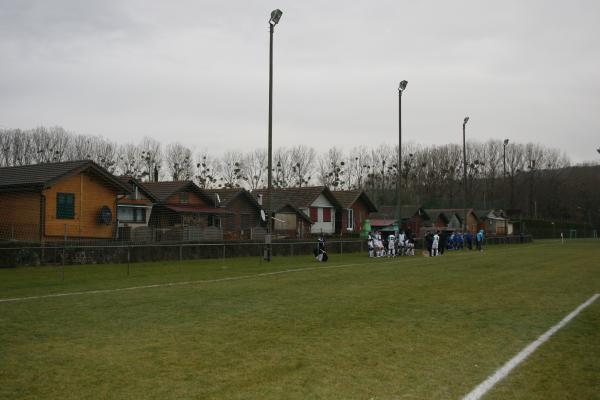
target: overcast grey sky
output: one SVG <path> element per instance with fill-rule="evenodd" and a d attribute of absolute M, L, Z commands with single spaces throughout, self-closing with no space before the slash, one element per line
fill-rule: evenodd
<path fill-rule="evenodd" d="M 541 143 L 564 150 L 573 161 L 595 160 L 600 142 L 600 1 L 305 1 L 280 1 L 12 0 L 0 0 L 0 128 L 19 128 L 58 125 L 81 134 L 101 135 L 122 143 L 150 136 L 164 143 L 179 141 L 195 150 L 207 148 L 216 152 L 266 147 L 268 99 L 268 20 L 271 9 L 280 8 L 284 13 L 275 33 L 274 146 L 299 144 L 351 147 L 361 145 L 397 144 L 397 85 L 403 78 L 409 82 L 403 97 L 403 140 L 424 144 L 461 142 L 463 116 L 470 115 L 467 136 L 482 141 L 492 138 Z"/>

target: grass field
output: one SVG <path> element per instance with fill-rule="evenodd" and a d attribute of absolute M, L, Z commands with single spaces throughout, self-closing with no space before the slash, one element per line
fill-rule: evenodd
<path fill-rule="evenodd" d="M 454 253 L 435 258 L 368 259 L 363 253 L 332 257 L 328 264 L 318 264 L 307 256 L 278 258 L 269 264 L 254 258 L 132 265 L 129 277 L 126 265 L 66 266 L 63 283 L 58 267 L 0 269 L 0 299 L 80 292 L 73 295 L 0 302 L 0 399 L 461 399 L 484 379 L 600 289 L 600 242 L 579 240 L 562 246 L 555 242 L 489 248 L 482 253 Z M 584 310 L 488 393 L 485 399 L 600 399 L 600 299 Z M 132 286 L 138 289 L 112 291 Z"/>

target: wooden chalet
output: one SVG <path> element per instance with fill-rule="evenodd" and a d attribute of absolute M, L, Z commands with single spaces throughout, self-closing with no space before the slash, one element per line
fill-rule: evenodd
<path fill-rule="evenodd" d="M 106 170 L 90 160 L 35 164 L 24 166 L 0 168 L 0 239 L 27 240 L 43 241 L 81 239 L 115 239 L 117 229 L 117 201 L 119 196 L 129 194 L 129 188 Z"/>
<path fill-rule="evenodd" d="M 224 233 L 224 237 L 230 239 L 253 239 L 252 233 L 253 229 L 266 226 L 266 221 L 262 221 L 261 216 L 262 207 L 251 193 L 242 188 L 233 188 L 231 189 L 205 189 L 204 192 L 212 196 L 217 205 L 225 208 L 233 213 L 231 217 L 223 220 L 222 225 Z"/>
<path fill-rule="evenodd" d="M 286 188 L 272 189 L 272 196 L 281 199 L 276 204 L 287 204 L 309 216 L 312 223 L 310 229 L 310 233 L 315 234 L 334 234 L 336 231 L 336 211 L 343 208 L 329 189 L 324 186 L 318 186 L 314 187 Z M 263 203 L 266 208 L 266 189 L 256 191 L 256 196 L 260 195 L 265 199 Z"/>
<path fill-rule="evenodd" d="M 142 187 L 150 193 L 157 201 L 153 207 L 149 222 L 150 227 L 161 230 L 157 240 L 209 240 L 222 239 L 222 221 L 234 214 L 230 211 L 217 205 L 214 196 L 204 191 L 191 181 L 166 181 L 162 182 L 142 182 Z"/>
<path fill-rule="evenodd" d="M 277 190 L 273 190 L 271 197 L 272 221 L 272 231 L 276 237 L 291 238 L 305 238 L 310 237 L 312 222 L 311 218 L 304 212 L 291 203 L 288 195 L 282 191 Z M 265 210 L 267 206 L 266 190 L 257 190 L 252 193 Z"/>
<path fill-rule="evenodd" d="M 365 192 L 361 190 L 342 190 L 331 192 L 341 206 L 341 209 L 337 209 L 335 218 L 336 224 L 335 232 L 340 234 L 351 233 L 357 234 L 361 232 L 364 220 L 369 219 L 370 214 L 377 211 L 377 208 Z"/>
<path fill-rule="evenodd" d="M 507 215 L 503 210 L 499 209 L 497 210 L 494 209 L 490 210 L 480 210 L 476 211 L 479 220 L 478 227 L 480 229 L 484 229 L 487 235 L 505 235 L 513 233 L 513 225 L 510 221 Z"/>
<path fill-rule="evenodd" d="M 412 205 L 401 206 L 401 229 L 410 231 L 416 233 L 425 225 L 429 219 L 423 208 Z M 383 205 L 378 207 L 377 212 L 371 213 L 369 219 L 370 225 L 372 230 L 379 230 L 392 231 L 397 224 L 396 209 L 396 205 Z"/>

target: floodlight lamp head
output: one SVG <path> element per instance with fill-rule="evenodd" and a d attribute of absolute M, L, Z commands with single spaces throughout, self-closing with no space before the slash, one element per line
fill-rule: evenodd
<path fill-rule="evenodd" d="M 278 9 L 276 9 L 271 12 L 271 17 L 269 21 L 270 24 L 273 25 L 277 25 L 282 15 L 282 11 Z"/>
<path fill-rule="evenodd" d="M 507 146 L 509 142 L 509 139 L 505 139 L 504 142 L 504 146 Z"/>
<path fill-rule="evenodd" d="M 468 116 L 464 118 L 463 126 L 464 125 L 466 125 L 469 120 L 469 117 Z"/>
<path fill-rule="evenodd" d="M 408 82 L 405 80 L 404 80 L 400 82 L 399 86 L 399 90 L 400 92 L 404 91 L 406 87 Z"/>

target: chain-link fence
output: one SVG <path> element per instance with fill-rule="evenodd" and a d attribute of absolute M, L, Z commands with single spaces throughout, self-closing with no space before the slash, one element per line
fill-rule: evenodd
<path fill-rule="evenodd" d="M 265 241 L 219 241 L 199 243 L 189 242 L 154 243 L 119 242 L 87 243 L 78 241 L 34 243 L 14 242 L 0 242 L 0 267 L 88 264 L 110 264 L 167 261 L 177 262 L 186 260 L 243 257 L 264 257 Z M 290 240 L 272 242 L 272 253 L 273 257 L 286 256 L 312 255 L 316 246 L 316 241 Z M 327 253 L 333 254 L 362 253 L 367 254 L 367 241 L 363 239 L 339 240 L 331 239 L 326 242 Z M 532 237 L 528 235 L 520 236 L 492 236 L 485 239 L 485 245 L 515 244 L 532 242 Z M 417 239 L 414 246 L 418 250 L 423 250 L 423 239 Z"/>
<path fill-rule="evenodd" d="M 220 241 L 209 243 L 192 243 L 188 242 L 140 244 L 132 242 L 117 242 L 101 244 L 82 244 L 78 242 L 32 244 L 26 244 L 18 242 L 0 244 L 0 267 L 74 264 L 108 264 L 162 261 L 178 261 L 198 259 L 244 257 L 262 257 L 264 253 L 265 242 L 237 241 Z M 273 256 L 292 256 L 312 254 L 316 245 L 316 241 L 274 241 L 272 245 Z M 366 242 L 362 240 L 332 240 L 327 243 L 327 251 L 333 254 L 355 253 L 366 251 Z"/>

